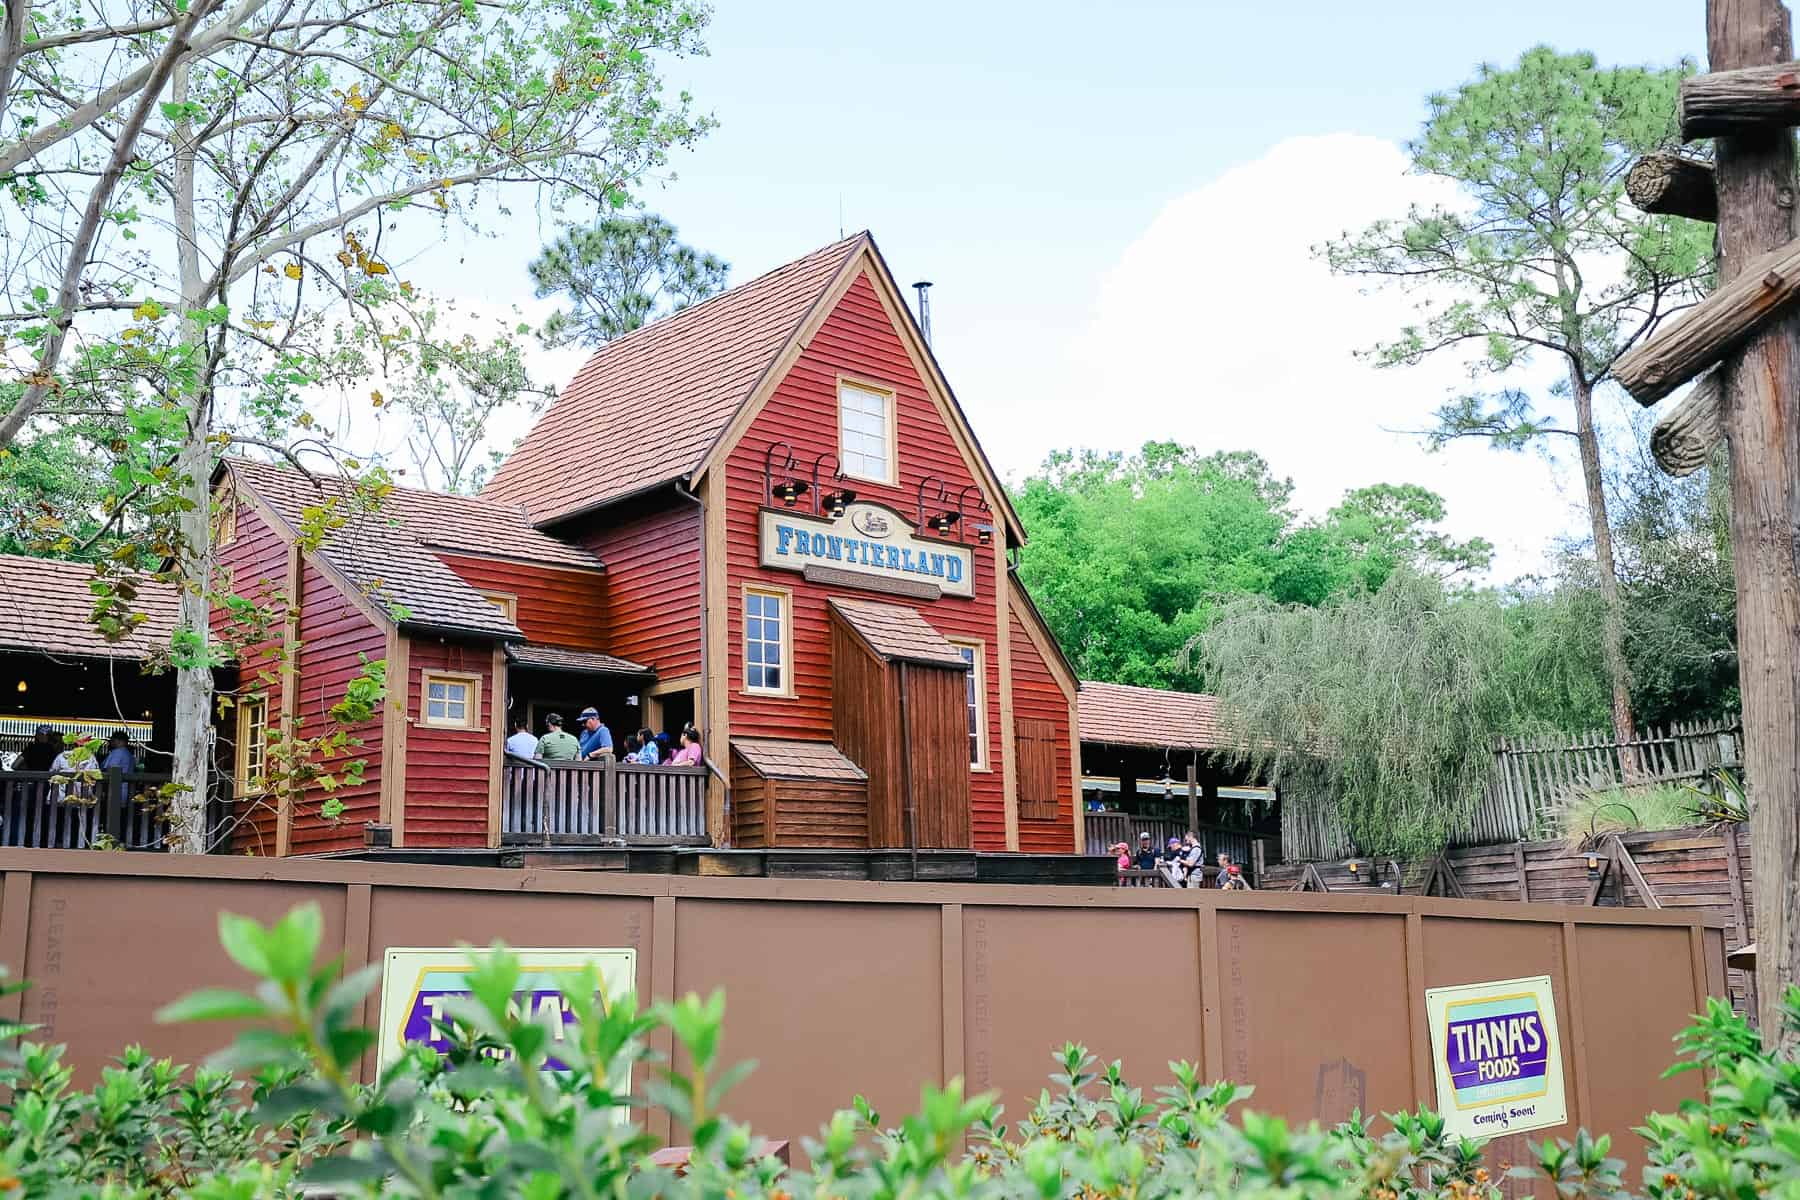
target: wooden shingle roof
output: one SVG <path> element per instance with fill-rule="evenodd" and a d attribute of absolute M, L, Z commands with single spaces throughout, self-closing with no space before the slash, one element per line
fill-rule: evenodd
<path fill-rule="evenodd" d="M 866 773 L 830 742 L 759 738 L 733 738 L 730 743 L 734 751 L 759 775 L 767 779 L 777 779 L 858 782 L 866 780 Z"/>
<path fill-rule="evenodd" d="M 833 596 L 829 603 L 833 611 L 876 654 L 889 661 L 904 661 L 966 670 L 968 664 L 961 652 L 912 608 Z"/>
<path fill-rule="evenodd" d="M 1231 744 L 1220 720 L 1218 702 L 1214 696 L 1083 680 L 1077 693 L 1081 741 L 1152 749 L 1227 750 Z"/>
<path fill-rule="evenodd" d="M 141 659 L 168 647 L 178 618 L 178 592 L 173 585 L 146 580 L 140 582 L 131 609 L 147 618 L 131 635 L 119 642 L 108 642 L 91 623 L 93 569 L 89 564 L 12 555 L 0 555 L 0 650 L 87 657 Z"/>
<path fill-rule="evenodd" d="M 500 610 L 441 561 L 435 551 L 527 561 L 551 567 L 601 571 L 601 562 L 583 549 L 565 544 L 534 529 L 517 506 L 408 488 L 394 488 L 376 511 L 362 513 L 354 503 L 344 506 L 345 525 L 326 534 L 317 554 L 403 625 L 510 640 L 522 640 L 523 634 Z M 352 494 L 343 479 L 306 474 L 291 468 L 234 458 L 224 464 L 234 481 L 265 503 L 292 531 L 302 527 L 308 511 Z"/>
<path fill-rule="evenodd" d="M 525 506 L 533 522 L 543 525 L 693 473 L 846 265 L 869 243 L 861 232 L 603 345 L 593 354 L 482 491 L 482 498 Z M 645 436 L 646 422 L 654 422 L 654 435 Z"/>

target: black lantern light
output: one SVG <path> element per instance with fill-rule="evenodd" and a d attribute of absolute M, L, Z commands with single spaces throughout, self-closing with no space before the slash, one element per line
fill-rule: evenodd
<path fill-rule="evenodd" d="M 994 530 L 992 525 L 987 523 L 979 523 L 974 526 L 980 544 L 985 546 L 991 544 Z"/>
<path fill-rule="evenodd" d="M 849 504 L 856 499 L 856 493 L 841 485 L 843 477 L 840 463 L 835 455 L 825 452 L 816 457 L 811 469 L 811 487 L 815 500 L 815 515 L 826 515 L 833 519 L 841 518 Z M 822 492 L 820 486 L 820 472 L 823 461 L 830 457 L 834 463 L 834 469 L 828 480 L 840 485 L 829 492 Z M 803 491 L 806 485 L 802 484 Z"/>
<path fill-rule="evenodd" d="M 833 519 L 841 518 L 844 514 L 848 505 L 856 499 L 856 492 L 845 488 L 840 488 L 823 495 L 822 502 L 826 513 Z"/>
<path fill-rule="evenodd" d="M 806 481 L 794 476 L 775 482 L 774 477 L 777 449 L 781 452 L 780 470 L 793 472 L 799 465 L 792 452 L 792 448 L 785 442 L 773 442 L 765 449 L 765 506 L 771 506 L 778 498 L 785 507 L 794 507 L 800 498 L 810 490 Z"/>

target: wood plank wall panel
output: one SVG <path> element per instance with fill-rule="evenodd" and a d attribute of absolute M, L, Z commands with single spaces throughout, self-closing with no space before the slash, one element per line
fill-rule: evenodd
<path fill-rule="evenodd" d="M 1014 721 L 1039 720 L 1049 723 L 1057 747 L 1067 747 L 1070 735 L 1069 700 L 1025 629 L 1016 611 L 1009 614 L 1011 641 Z M 1055 754 L 1055 817 L 1028 817 L 1022 806 L 1019 821 L 1020 851 L 1065 854 L 1070 848 L 1073 782 L 1070 758 L 1066 751 Z M 1024 796 L 1024 781 L 1021 769 L 1020 796 Z"/>
<path fill-rule="evenodd" d="M 492 721 L 498 692 L 493 675 L 492 643 L 461 642 L 424 636 L 409 638 L 404 836 L 407 847 L 476 847 L 488 845 L 487 833 Z M 444 729 L 422 724 L 422 674 L 428 670 L 444 670 L 481 676 L 481 713 L 478 729 Z"/>
<path fill-rule="evenodd" d="M 732 834 L 734 847 L 749 849 L 766 848 L 768 844 L 766 788 L 763 779 L 753 771 L 735 754 L 732 760 Z"/>
<path fill-rule="evenodd" d="M 287 568 L 287 545 L 277 530 L 266 522 L 251 504 L 238 503 L 234 539 L 216 552 L 221 586 L 231 594 L 250 600 L 275 614 L 269 636 L 246 646 L 238 662 L 238 696 L 259 693 L 266 695 L 268 728 L 277 729 L 281 718 L 281 691 L 278 660 L 287 598 L 283 594 Z M 276 848 L 276 815 L 271 805 L 240 798 L 233 812 L 242 819 L 233 832 L 231 851 L 240 854 L 273 855 Z M 237 718 L 235 709 L 214 720 L 219 736 L 214 768 L 228 774 L 237 768 Z M 209 619 L 214 638 L 229 636 L 230 617 L 223 605 L 214 605 Z"/>
<path fill-rule="evenodd" d="M 598 649 L 652 667 L 664 680 L 697 673 L 700 669 L 701 620 L 700 567 L 702 540 L 698 507 L 668 491 L 653 500 L 617 506 L 591 520 L 596 527 L 568 535 L 599 556 L 606 568 L 606 643 Z"/>
<path fill-rule="evenodd" d="M 860 782 L 829 782 L 774 779 L 765 781 L 766 795 L 774 810 L 775 845 L 780 847 L 868 849 L 868 803 L 865 785 Z"/>
<path fill-rule="evenodd" d="M 517 597 L 517 624 L 532 643 L 607 652 L 607 579 L 601 573 L 562 569 L 547 565 L 460 556 L 441 553 L 437 556 L 467 583 L 481 591 L 505 593 Z"/>
<path fill-rule="evenodd" d="M 856 280 L 787 374 L 726 462 L 727 617 L 732 735 L 830 739 L 832 735 L 831 654 L 826 602 L 833 593 L 911 606 L 947 637 L 980 640 L 985 646 L 989 762 L 1000 762 L 997 610 L 995 602 L 995 555 L 976 546 L 973 598 L 946 597 L 930 602 L 808 583 L 797 573 L 761 569 L 758 560 L 758 509 L 762 502 L 764 453 L 773 442 L 787 441 L 808 469 L 816 456 L 838 452 L 837 377 L 842 373 L 881 383 L 897 391 L 897 487 L 857 479 L 849 484 L 861 499 L 886 503 L 913 521 L 920 482 L 930 475 L 946 480 L 951 496 L 975 482 L 866 275 Z M 794 596 L 795 697 L 789 699 L 743 694 L 742 592 L 745 582 L 760 582 L 791 590 Z M 971 802 L 975 849 L 1005 849 L 1002 771 L 971 772 Z M 1066 831 L 1053 849 L 1067 849 Z"/>
<path fill-rule="evenodd" d="M 300 665 L 297 693 L 298 737 L 319 738 L 337 726 L 328 711 L 343 700 L 348 683 L 362 673 L 365 662 L 385 659 L 387 633 L 309 562 L 302 565 L 302 600 L 299 623 Z M 310 789 L 297 806 L 291 826 L 290 853 L 299 854 L 361 847 L 364 824 L 380 817 L 380 782 L 383 769 L 382 722 L 380 714 L 348 730 L 363 744 L 324 762 L 328 770 L 337 771 L 354 758 L 367 760 L 361 783 L 332 793 L 345 805 L 338 821 L 326 821 L 319 811 L 325 796 L 319 788 Z M 485 791 L 485 771 L 480 778 Z"/>

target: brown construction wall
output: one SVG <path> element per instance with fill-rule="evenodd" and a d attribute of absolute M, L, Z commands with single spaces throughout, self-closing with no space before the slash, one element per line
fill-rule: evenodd
<path fill-rule="evenodd" d="M 998 1089 L 1013 1122 L 1047 1081 L 1053 1047 L 1078 1039 L 1148 1090 L 1166 1080 L 1169 1059 L 1199 1060 L 1207 1075 L 1255 1083 L 1255 1107 L 1305 1122 L 1435 1102 L 1423 1000 L 1425 987 L 1548 974 L 1553 980 L 1572 1120 L 1614 1134 L 1621 1151 L 1637 1158 L 1631 1127 L 1651 1108 L 1670 1109 L 1700 1087 L 1694 1073 L 1663 1080 L 1673 1036 L 1724 982 L 1723 931 L 1703 914 L 1375 896 L 765 880 L 37 851 L 0 851 L 0 960 L 35 983 L 25 995 L 0 998 L 0 1015 L 39 1023 L 37 1038 L 69 1042 L 71 1063 L 84 1081 L 129 1042 L 193 1063 L 227 1040 L 220 1026 L 159 1027 L 150 1020 L 155 1008 L 197 987 L 237 985 L 241 977 L 216 944 L 217 913 L 224 909 L 268 920 L 307 900 L 323 908 L 329 953 L 357 968 L 392 947 L 507 941 L 515 946 L 635 948 L 643 1000 L 726 989 L 726 1055 L 761 1064 L 727 1106 L 765 1135 L 799 1140 L 860 1091 L 886 1116 L 914 1111 L 922 1082 L 964 1075 L 973 1090 Z M 1497 1143 L 1495 1157 L 1524 1162 L 1521 1135 Z"/>
<path fill-rule="evenodd" d="M 1621 834 L 1618 840 L 1650 890 L 1644 896 L 1605 840 L 1590 848 L 1602 872 L 1597 880 L 1588 867 L 1589 852 L 1562 841 L 1515 842 L 1448 849 L 1441 858 L 1454 879 L 1432 878 L 1433 859 L 1394 863 L 1377 859 L 1373 886 L 1366 870 L 1350 873 L 1349 862 L 1368 863 L 1367 859 L 1312 863 L 1319 881 L 1333 891 L 1361 893 L 1393 888 L 1397 866 L 1405 894 L 1454 895 L 1479 900 L 1554 902 L 1605 907 L 1655 908 L 1708 913 L 1722 923 L 1729 950 L 1754 942 L 1754 909 L 1750 886 L 1751 858 L 1748 830 L 1728 825 Z M 1290 862 L 1267 867 L 1263 888 L 1279 890 L 1298 889 L 1304 882 L 1306 863 Z M 1737 1010 L 1754 1016 L 1754 974 L 1733 969 L 1728 972 L 1729 993 Z"/>

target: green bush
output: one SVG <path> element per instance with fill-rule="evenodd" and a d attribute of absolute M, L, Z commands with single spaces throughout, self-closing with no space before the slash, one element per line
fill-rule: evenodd
<path fill-rule="evenodd" d="M 376 974 L 315 965 L 322 924 L 316 908 L 302 908 L 268 929 L 238 916 L 220 919 L 224 947 L 256 980 L 253 992 L 202 991 L 164 1010 L 164 1019 L 254 1021 L 217 1060 L 195 1073 L 129 1049 L 89 1092 L 73 1090 L 61 1048 L 30 1043 L 26 1026 L 1 1026 L 0 1193 L 37 1197 L 191 1197 L 220 1200 L 300 1196 L 303 1186 L 346 1196 L 783 1200 L 925 1200 L 929 1198 L 1119 1200 L 1221 1196 L 1282 1200 L 1499 1200 L 1479 1143 L 1446 1136 L 1442 1119 L 1428 1111 L 1388 1114 L 1383 1134 L 1361 1116 L 1334 1129 L 1300 1128 L 1238 1106 L 1251 1089 L 1203 1080 L 1192 1064 L 1171 1062 L 1172 1081 L 1150 1097 L 1074 1044 L 1060 1050 L 1052 1084 L 1011 1128 L 991 1095 L 965 1097 L 959 1081 L 924 1089 L 919 1111 L 890 1126 L 860 1098 L 803 1145 L 811 1164 L 791 1170 L 754 1154 L 750 1129 L 721 1115 L 725 1096 L 748 1069 L 720 1063 L 723 998 L 689 998 L 642 1013 L 629 997 L 602 1007 L 591 975 L 566 993 L 579 1021 L 554 1051 L 566 1071 L 542 1071 L 552 1032 L 515 1009 L 519 964 L 502 950 L 470 972 L 470 995 L 444 1022 L 448 1054 L 417 1047 L 372 1085 L 355 1083 L 355 1066 L 374 1041 L 353 1019 Z M 1800 1064 L 1771 1057 L 1729 1007 L 1717 1002 L 1680 1038 L 1681 1069 L 1709 1071 L 1708 1099 L 1646 1120 L 1649 1168 L 1640 1191 L 1628 1190 L 1606 1136 L 1545 1143 L 1521 1174 L 1548 1181 L 1565 1200 L 1643 1195 L 1651 1200 L 1797 1200 L 1800 1191 Z M 694 1149 L 685 1175 L 652 1165 L 643 1122 L 620 1119 L 620 1105 L 666 1112 Z M 679 1071 L 648 1052 L 650 1034 L 666 1028 L 691 1065 Z M 1788 995 L 1789 1018 L 1800 1026 L 1800 988 Z M 620 1083 L 628 1069 L 642 1086 L 630 1097 Z"/>

